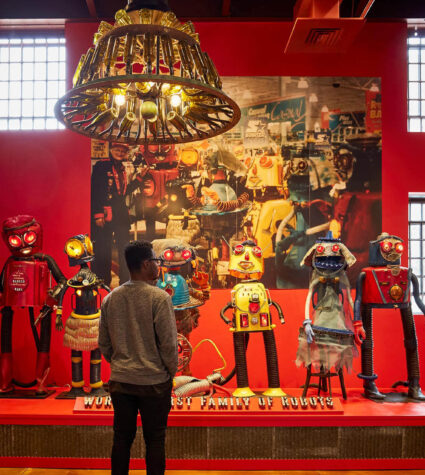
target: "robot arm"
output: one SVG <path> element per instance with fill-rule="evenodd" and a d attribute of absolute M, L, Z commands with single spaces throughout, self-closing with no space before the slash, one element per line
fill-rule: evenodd
<path fill-rule="evenodd" d="M 413 290 L 413 295 L 416 303 L 424 315 L 425 315 L 425 306 L 419 296 L 419 285 L 418 280 L 415 274 L 411 273 L 411 279 Z"/>
<path fill-rule="evenodd" d="M 310 306 L 312 298 L 313 293 L 316 286 L 319 282 L 319 278 L 316 278 L 311 281 L 309 288 L 309 291 L 306 299 L 305 308 L 305 319 L 303 322 L 304 329 L 307 339 L 307 343 L 313 343 L 314 333 L 311 327 L 312 320 L 310 318 Z"/>
<path fill-rule="evenodd" d="M 362 294 L 363 288 L 363 283 L 365 279 L 366 275 L 364 272 L 361 272 L 357 280 L 356 285 L 356 296 L 354 304 L 354 320 L 353 324 L 354 326 L 355 340 L 356 344 L 361 345 L 363 341 L 366 337 L 366 334 L 362 324 L 361 311 Z"/>
<path fill-rule="evenodd" d="M 62 284 L 66 282 L 66 279 L 59 267 L 53 258 L 53 257 L 52 257 L 46 254 L 38 253 L 33 256 L 35 259 L 47 261 L 48 267 L 53 276 L 55 280 L 58 284 Z"/>
<path fill-rule="evenodd" d="M 111 289 L 105 284 L 103 283 L 99 286 L 103 289 L 109 293 L 111 292 Z"/>
<path fill-rule="evenodd" d="M 340 279 L 342 284 L 345 286 L 347 293 L 347 298 L 350 306 L 353 312 L 354 312 L 354 306 L 351 294 L 351 289 L 350 285 L 349 280 L 346 273 L 344 272 L 342 272 Z"/>
<path fill-rule="evenodd" d="M 269 301 L 270 305 L 274 306 L 276 309 L 278 313 L 281 324 L 284 324 L 285 322 L 284 315 L 282 310 L 280 306 L 277 302 L 275 302 L 272 300 Z"/>
<path fill-rule="evenodd" d="M 59 295 L 58 298 L 58 305 L 56 310 L 56 314 L 55 327 L 57 331 L 61 331 L 63 328 L 62 315 L 63 301 L 65 294 L 69 287 L 66 282 L 65 284 L 61 290 Z"/>
<path fill-rule="evenodd" d="M 365 272 L 361 272 L 358 277 L 356 284 L 356 295 L 354 305 L 354 321 L 361 321 L 361 307 L 363 288 L 363 283 L 366 277 L 366 276 Z"/>
<path fill-rule="evenodd" d="M 229 309 L 233 307 L 232 303 L 230 301 L 227 305 L 220 310 L 220 316 L 224 322 L 228 325 L 232 323 L 225 315 L 225 312 Z"/>

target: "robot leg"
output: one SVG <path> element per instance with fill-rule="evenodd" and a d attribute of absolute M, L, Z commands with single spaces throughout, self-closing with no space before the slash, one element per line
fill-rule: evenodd
<path fill-rule="evenodd" d="M 41 394 L 45 394 L 46 392 L 45 384 L 50 370 L 50 354 L 49 356 L 51 337 L 51 310 L 42 318 L 40 325 L 40 333 L 37 357 L 36 366 L 36 374 L 37 386 L 36 393 Z M 31 307 L 30 310 L 34 311 Z"/>
<path fill-rule="evenodd" d="M 414 319 L 412 313 L 411 304 L 408 308 L 400 309 L 402 318 L 404 338 L 404 343 L 406 354 L 407 368 L 409 388 L 408 389 L 408 396 L 416 400 L 425 401 L 425 395 L 423 394 L 419 385 L 419 380 L 420 374 L 417 341 Z"/>
<path fill-rule="evenodd" d="M 72 376 L 71 389 L 68 393 L 69 398 L 84 397 L 86 394 L 84 390 L 83 370 L 82 355 L 82 351 L 76 350 L 71 350 Z"/>
<path fill-rule="evenodd" d="M 91 395 L 102 396 L 107 394 L 103 387 L 103 383 L 101 379 L 101 353 L 99 348 L 95 348 L 97 349 L 91 350 L 90 357 L 90 385 L 91 389 L 90 393 Z"/>
<path fill-rule="evenodd" d="M 237 384 L 237 389 L 233 392 L 233 396 L 238 397 L 248 397 L 255 396 L 255 394 L 249 387 L 249 386 L 246 357 L 246 339 L 248 338 L 248 334 L 246 332 L 242 332 L 235 331 L 233 334 L 234 349 L 236 370 Z"/>
<path fill-rule="evenodd" d="M 386 398 L 378 389 L 374 381 L 376 380 L 377 376 L 374 372 L 373 361 L 373 333 L 372 312 L 372 308 L 366 305 L 362 305 L 361 313 L 364 329 L 365 327 L 366 337 L 361 346 L 361 363 L 362 373 L 357 376 L 365 381 L 363 383 L 365 397 L 370 399 L 381 400 Z"/>
<path fill-rule="evenodd" d="M 14 388 L 12 382 L 12 329 L 13 311 L 11 307 L 3 307 L 1 311 L 2 317 L 1 332 L 0 377 L 0 393 L 5 393 L 13 391 Z"/>
<path fill-rule="evenodd" d="M 264 344 L 265 348 L 267 365 L 268 383 L 269 388 L 263 393 L 266 396 L 282 397 L 286 395 L 280 388 L 280 384 L 278 362 L 276 346 L 275 337 L 273 330 L 264 330 L 263 333 Z"/>

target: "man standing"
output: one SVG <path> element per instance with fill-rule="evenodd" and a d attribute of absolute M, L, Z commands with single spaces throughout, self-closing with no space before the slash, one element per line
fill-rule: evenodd
<path fill-rule="evenodd" d="M 125 247 L 125 259 L 131 276 L 130 280 L 115 289 L 103 299 L 99 335 L 99 347 L 106 360 L 111 364 L 111 379 L 109 384 L 114 410 L 114 438 L 111 459 L 112 475 L 128 474 L 131 446 L 136 434 L 137 416 L 140 411 L 146 448 L 146 461 L 147 475 L 163 475 L 165 470 L 165 436 L 168 414 L 171 407 L 171 397 L 172 381 L 177 369 L 177 336 L 175 318 L 170 296 L 164 291 L 154 286 L 159 274 L 158 260 L 155 256 L 151 244 L 147 241 L 134 241 Z"/>
<path fill-rule="evenodd" d="M 91 179 L 91 211 L 92 215 L 91 230 L 91 236 L 94 243 L 94 251 L 96 258 L 92 266 L 93 271 L 110 287 L 111 281 L 112 246 L 113 238 L 118 252 L 117 254 L 118 272 L 120 285 L 128 279 L 128 274 L 124 264 L 124 247 L 129 242 L 130 221 L 129 212 L 125 200 L 127 188 L 127 177 L 123 162 L 128 160 L 129 145 L 119 143 L 110 144 L 109 159 L 99 160 L 93 167 Z"/>

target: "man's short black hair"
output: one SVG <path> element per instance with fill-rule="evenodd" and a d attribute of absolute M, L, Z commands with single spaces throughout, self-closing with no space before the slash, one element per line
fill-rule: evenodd
<path fill-rule="evenodd" d="M 144 240 L 138 241 L 131 241 L 125 248 L 125 257 L 127 266 L 130 273 L 139 270 L 143 261 L 147 260 L 153 257 L 153 248 L 151 242 Z"/>

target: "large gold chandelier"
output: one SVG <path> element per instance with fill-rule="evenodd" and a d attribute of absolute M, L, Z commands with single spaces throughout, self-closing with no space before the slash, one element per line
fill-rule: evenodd
<path fill-rule="evenodd" d="M 167 11 L 166 1 L 158 0 L 156 9 L 140 8 L 147 2 L 136 0 L 136 4 L 130 3 L 127 8 L 116 12 L 114 25 L 102 21 L 94 38 L 94 44 L 80 60 L 73 79 L 73 88 L 57 101 L 55 108 L 56 117 L 68 128 L 86 136 L 103 140 L 136 144 L 165 144 L 189 142 L 213 137 L 231 129 L 240 120 L 240 110 L 236 103 L 222 91 L 222 82 L 210 57 L 201 48 L 198 36 L 191 21 L 181 24 L 172 11 Z"/>

